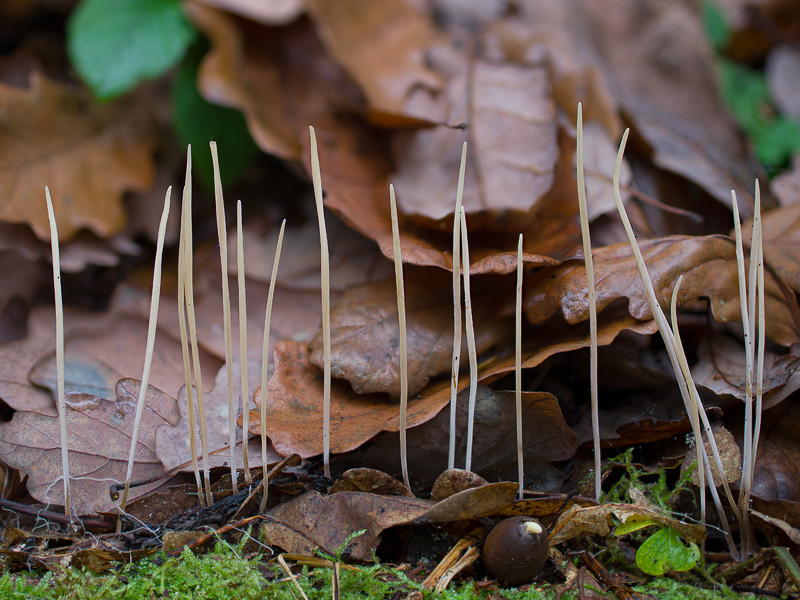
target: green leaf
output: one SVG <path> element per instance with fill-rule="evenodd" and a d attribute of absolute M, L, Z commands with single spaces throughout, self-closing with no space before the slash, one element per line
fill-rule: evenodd
<path fill-rule="evenodd" d="M 172 94 L 173 124 L 180 140 L 184 145 L 191 144 L 193 149 L 192 156 L 193 170 L 207 190 L 213 191 L 213 172 L 209 144 L 212 140 L 217 142 L 220 156 L 220 173 L 223 185 L 229 185 L 235 182 L 247 169 L 258 155 L 260 151 L 250 136 L 244 118 L 239 111 L 207 102 L 200 94 L 196 86 L 197 68 L 208 45 L 203 41 L 193 47 L 180 67 L 173 85 Z"/>
<path fill-rule="evenodd" d="M 129 91 L 143 80 L 158 77 L 177 63 L 198 33 L 183 14 L 178 0 L 82 0 L 67 24 L 67 47 L 70 58 L 77 71 L 98 98 L 108 99 Z"/>
<path fill-rule="evenodd" d="M 656 524 L 656 522 L 650 518 L 638 515 L 630 515 L 624 523 L 616 527 L 615 531 L 615 535 L 619 537 L 647 527 Z"/>
<path fill-rule="evenodd" d="M 648 538 L 640 547 L 636 555 L 636 564 L 644 573 L 655 576 L 660 576 L 669 571 L 688 571 L 698 563 L 700 556 L 699 548 L 694 542 L 690 542 L 688 547 L 684 544 L 676 530 L 668 526 L 660 530 Z"/>
<path fill-rule="evenodd" d="M 701 8 L 704 25 L 706 33 L 714 49 L 719 50 L 725 47 L 730 38 L 731 34 L 730 27 L 723 9 L 717 3 L 710 0 L 704 0 L 701 4 Z"/>

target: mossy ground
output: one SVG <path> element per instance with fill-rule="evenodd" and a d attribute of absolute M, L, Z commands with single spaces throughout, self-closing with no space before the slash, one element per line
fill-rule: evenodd
<path fill-rule="evenodd" d="M 249 559 L 240 557 L 236 549 L 220 543 L 211 554 L 195 554 L 188 549 L 175 559 L 161 554 L 100 574 L 71 569 L 39 576 L 28 573 L 5 574 L 0 577 L 0 598 L 7 600 L 37 599 L 92 600 L 112 599 L 133 600 L 156 598 L 203 600 L 252 600 L 267 598 L 279 600 L 298 600 L 301 596 L 295 586 L 278 568 L 257 557 Z M 340 599 L 363 599 L 402 598 L 416 589 L 426 597 L 453 600 L 498 597 L 514 600 L 549 600 L 557 597 L 556 589 L 499 589 L 494 587 L 480 588 L 470 582 L 455 586 L 441 594 L 424 591 L 420 583 L 412 580 L 399 570 L 378 565 L 340 570 Z M 709 599 L 739 597 L 728 591 L 706 590 L 665 578 L 658 578 L 637 589 L 663 600 Z M 331 598 L 332 569 L 323 568 L 304 569 L 297 580 L 309 600 Z M 561 597 L 567 600 L 577 597 L 577 593 L 568 591 Z"/>

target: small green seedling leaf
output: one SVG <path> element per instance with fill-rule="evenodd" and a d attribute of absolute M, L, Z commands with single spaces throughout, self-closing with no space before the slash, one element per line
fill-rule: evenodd
<path fill-rule="evenodd" d="M 656 523 L 653 519 L 639 515 L 630 515 L 624 523 L 616 527 L 615 531 L 615 535 L 619 537 L 656 524 Z"/>
<path fill-rule="evenodd" d="M 655 533 L 642 544 L 636 554 L 636 564 L 646 574 L 656 576 L 662 575 L 669 571 L 688 571 L 698 563 L 700 556 L 699 548 L 694 542 L 690 542 L 688 546 L 684 544 L 676 530 L 670 527 L 666 527 Z"/>
<path fill-rule="evenodd" d="M 185 17 L 177 0 L 83 0 L 72 15 L 67 26 L 67 46 L 70 59 L 80 75 L 98 98 L 109 99 L 131 90 L 142 80 L 158 77 L 177 63 L 198 33 Z"/>

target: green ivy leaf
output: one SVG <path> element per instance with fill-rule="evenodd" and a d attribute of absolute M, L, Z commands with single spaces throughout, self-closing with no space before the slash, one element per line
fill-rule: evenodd
<path fill-rule="evenodd" d="M 180 67 L 173 85 L 172 94 L 173 124 L 182 144 L 192 144 L 193 170 L 207 190 L 213 191 L 213 171 L 209 145 L 212 140 L 218 143 L 220 157 L 220 174 L 223 185 L 230 185 L 236 181 L 254 161 L 260 151 L 250 136 L 245 120 L 239 111 L 207 102 L 200 94 L 196 86 L 197 70 L 201 59 L 207 48 L 207 44 L 203 42 L 197 44 L 192 48 Z"/>
<path fill-rule="evenodd" d="M 67 24 L 67 47 L 70 59 L 80 75 L 98 98 L 109 99 L 131 90 L 142 80 L 158 77 L 177 63 L 198 33 L 183 14 L 178 0 L 82 0 Z"/>
<path fill-rule="evenodd" d="M 698 563 L 700 556 L 699 548 L 694 542 L 690 542 L 688 546 L 684 544 L 676 530 L 670 527 L 665 527 L 648 538 L 639 548 L 636 555 L 636 564 L 647 575 L 660 576 L 671 570 L 676 571 L 688 571 Z"/>

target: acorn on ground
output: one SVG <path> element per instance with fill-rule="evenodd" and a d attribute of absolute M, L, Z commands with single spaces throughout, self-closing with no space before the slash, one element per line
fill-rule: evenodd
<path fill-rule="evenodd" d="M 482 556 L 485 564 L 491 573 L 498 579 L 510 585 L 519 585 L 534 580 L 545 565 L 549 552 L 548 535 L 539 521 L 533 517 L 518 516 L 505 519 L 496 525 L 489 533 L 484 544 Z"/>

